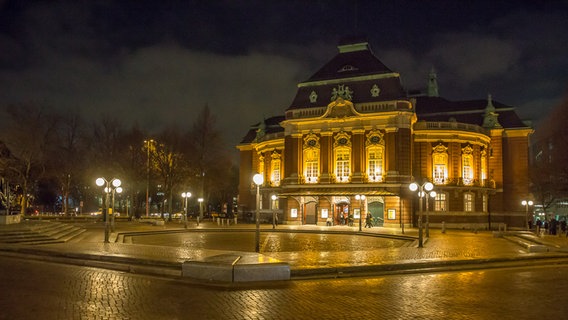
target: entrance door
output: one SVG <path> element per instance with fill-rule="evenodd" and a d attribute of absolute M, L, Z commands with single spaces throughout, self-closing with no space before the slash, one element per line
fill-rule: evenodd
<path fill-rule="evenodd" d="M 373 225 L 376 226 L 383 226 L 384 222 L 384 204 L 381 202 L 376 201 L 368 204 L 368 209 L 371 214 L 373 217 Z"/>
<path fill-rule="evenodd" d="M 347 203 L 340 203 L 336 205 L 335 218 L 335 225 L 346 225 L 348 220 L 349 208 L 349 204 Z"/>
<path fill-rule="evenodd" d="M 314 202 L 310 202 L 305 205 L 305 211 L 306 209 L 305 216 L 305 223 L 308 224 L 316 224 L 317 218 L 316 220 L 317 216 L 316 203 Z"/>

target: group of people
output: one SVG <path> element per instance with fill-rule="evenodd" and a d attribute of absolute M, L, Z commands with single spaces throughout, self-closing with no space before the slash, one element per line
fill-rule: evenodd
<path fill-rule="evenodd" d="M 351 214 L 339 214 L 338 217 L 338 221 L 339 225 L 344 225 L 353 226 L 354 220 L 353 215 Z M 368 212 L 365 218 L 365 228 L 372 228 L 373 226 L 373 218 L 371 214 L 369 213 Z M 326 225 L 328 226 L 332 226 L 333 224 L 333 219 L 329 216 L 326 220 Z"/>
<path fill-rule="evenodd" d="M 560 221 L 555 219 L 556 218 L 547 219 L 543 221 L 538 218 L 535 224 L 536 228 L 538 234 L 560 235 L 565 234 L 568 238 L 567 226 L 567 222 L 565 219 Z M 529 223 L 529 228 L 532 229 L 532 219 Z"/>

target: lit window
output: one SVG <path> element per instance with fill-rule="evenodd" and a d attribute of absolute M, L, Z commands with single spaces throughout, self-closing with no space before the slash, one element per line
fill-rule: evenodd
<path fill-rule="evenodd" d="M 483 212 L 488 212 L 488 198 L 487 194 L 484 194 L 482 199 L 483 201 Z"/>
<path fill-rule="evenodd" d="M 271 162 L 271 181 L 273 186 L 277 186 L 280 185 L 281 173 L 281 161 L 279 157 L 273 157 L 272 161 Z"/>
<path fill-rule="evenodd" d="M 473 184 L 474 177 L 473 162 L 473 150 L 470 146 L 466 146 L 466 147 L 462 149 L 462 178 L 463 182 L 465 185 L 469 185 Z"/>
<path fill-rule="evenodd" d="M 473 193 L 464 193 L 464 211 L 467 212 L 473 212 L 474 210 L 474 197 Z"/>
<path fill-rule="evenodd" d="M 484 149 L 481 153 L 481 179 L 484 183 L 486 179 L 487 181 L 487 159 L 486 152 Z"/>
<path fill-rule="evenodd" d="M 308 149 L 304 151 L 305 159 L 304 163 L 305 167 L 305 179 L 306 183 L 316 183 L 318 179 L 319 167 L 319 150 L 315 149 Z"/>
<path fill-rule="evenodd" d="M 382 181 L 383 169 L 383 147 L 373 147 L 368 149 L 368 153 L 367 158 L 368 162 L 367 169 L 367 173 L 369 181 L 374 182 L 378 182 Z"/>
<path fill-rule="evenodd" d="M 444 193 L 437 193 L 435 199 L 434 206 L 434 210 L 437 211 L 447 211 L 447 205 L 446 194 Z"/>
<path fill-rule="evenodd" d="M 264 174 L 264 156 L 260 155 L 259 156 L 258 173 L 265 175 Z"/>
<path fill-rule="evenodd" d="M 432 161 L 433 159 L 433 184 L 446 184 L 448 177 L 448 160 L 447 147 L 441 144 L 439 144 L 433 148 Z"/>
<path fill-rule="evenodd" d="M 336 178 L 338 182 L 347 182 L 350 174 L 350 149 L 346 148 L 340 148 L 336 150 L 336 162 L 335 160 L 336 168 Z"/>

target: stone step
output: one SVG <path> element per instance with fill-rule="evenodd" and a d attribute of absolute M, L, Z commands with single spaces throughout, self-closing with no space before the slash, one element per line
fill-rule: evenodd
<path fill-rule="evenodd" d="M 251 253 L 239 252 L 219 255 L 208 257 L 202 260 L 186 261 L 182 264 L 182 276 L 185 277 L 213 282 L 258 282 L 267 281 L 290 280 L 290 268 L 288 264 L 272 258 L 256 253 Z"/>

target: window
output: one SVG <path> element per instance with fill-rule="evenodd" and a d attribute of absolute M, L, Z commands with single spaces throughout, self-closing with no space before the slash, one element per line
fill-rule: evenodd
<path fill-rule="evenodd" d="M 378 182 L 382 181 L 383 171 L 383 148 L 379 147 L 372 147 L 368 149 L 367 162 L 367 173 L 369 181 L 374 182 Z"/>
<path fill-rule="evenodd" d="M 263 157 L 260 153 L 259 155 L 258 172 L 258 173 L 263 174 L 264 177 L 264 155 Z"/>
<path fill-rule="evenodd" d="M 379 182 L 383 181 L 384 161 L 384 133 L 379 130 L 372 130 L 367 134 L 366 145 L 367 176 L 369 182 Z"/>
<path fill-rule="evenodd" d="M 481 153 L 481 157 L 480 161 L 481 161 L 480 165 L 481 173 L 481 178 L 482 182 L 486 182 L 484 181 L 487 180 L 487 157 L 486 152 L 484 149 Z"/>
<path fill-rule="evenodd" d="M 462 166 L 462 171 L 463 181 L 465 185 L 469 185 L 473 183 L 473 168 L 472 164 L 473 160 L 473 156 L 471 155 L 463 155 L 462 160 L 463 165 Z"/>
<path fill-rule="evenodd" d="M 350 150 L 346 148 L 341 148 L 336 151 L 336 159 L 335 163 L 336 167 L 336 176 L 338 182 L 347 182 L 350 174 Z"/>
<path fill-rule="evenodd" d="M 486 194 L 484 194 L 482 200 L 483 200 L 483 204 L 481 205 L 483 205 L 482 210 L 483 208 L 483 212 L 488 212 L 488 195 Z"/>
<path fill-rule="evenodd" d="M 469 193 L 464 193 L 464 211 L 467 212 L 473 212 L 474 210 L 474 197 L 473 193 L 471 193 L 467 192 Z"/>
<path fill-rule="evenodd" d="M 316 183 L 318 179 L 319 167 L 319 150 L 315 149 L 308 149 L 304 152 L 305 156 L 305 162 L 304 160 L 305 170 L 304 174 L 306 183 Z"/>
<path fill-rule="evenodd" d="M 304 137 L 303 154 L 303 174 L 305 179 L 305 183 L 317 183 L 319 174 L 319 165 L 320 147 L 319 138 L 316 134 L 310 133 Z"/>
<path fill-rule="evenodd" d="M 437 211 L 447 211 L 447 207 L 446 194 L 444 193 L 437 193 L 435 198 L 434 205 L 434 210 Z"/>
<path fill-rule="evenodd" d="M 278 154 L 276 157 L 273 153 L 273 158 L 271 161 L 271 181 L 273 186 L 278 186 L 280 185 L 281 175 L 281 161 Z"/>
<path fill-rule="evenodd" d="M 469 185 L 473 184 L 474 177 L 473 162 L 473 150 L 471 146 L 467 146 L 462 149 L 462 178 L 464 185 Z"/>
<path fill-rule="evenodd" d="M 433 184 L 446 184 L 448 177 L 448 160 L 447 147 L 446 147 L 440 143 L 435 147 L 433 149 L 432 159 L 433 161 Z"/>

